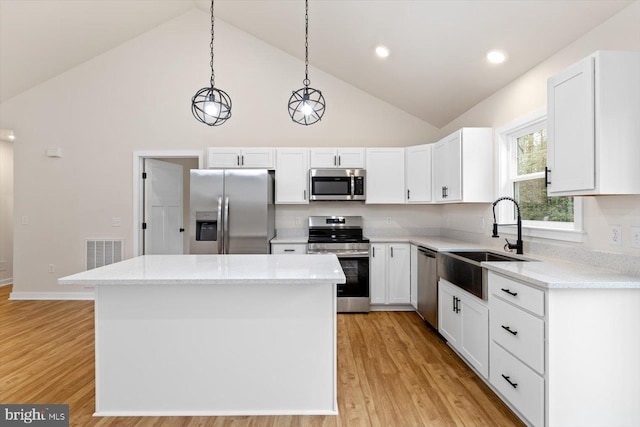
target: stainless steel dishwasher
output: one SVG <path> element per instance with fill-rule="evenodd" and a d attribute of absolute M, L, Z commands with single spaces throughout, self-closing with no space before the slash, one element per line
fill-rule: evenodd
<path fill-rule="evenodd" d="M 418 300 L 418 313 L 423 319 L 436 329 L 438 328 L 438 281 L 436 256 L 437 252 L 423 247 L 418 247 L 418 290 L 417 294 Z"/>

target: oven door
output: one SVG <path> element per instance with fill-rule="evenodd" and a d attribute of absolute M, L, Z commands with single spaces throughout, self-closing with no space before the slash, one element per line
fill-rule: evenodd
<path fill-rule="evenodd" d="M 338 284 L 337 294 L 338 298 L 347 297 L 369 298 L 369 259 L 368 255 L 364 256 L 355 256 L 344 254 L 339 254 L 338 258 L 346 278 L 346 283 L 342 284 Z"/>

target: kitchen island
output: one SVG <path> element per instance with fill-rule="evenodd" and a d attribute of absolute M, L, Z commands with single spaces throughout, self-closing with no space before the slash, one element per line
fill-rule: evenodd
<path fill-rule="evenodd" d="M 96 416 L 178 416 L 308 414 L 336 414 L 336 283 L 344 283 L 345 276 L 335 255 L 149 255 L 135 258 L 59 279 L 61 285 L 91 285 L 95 287 Z"/>

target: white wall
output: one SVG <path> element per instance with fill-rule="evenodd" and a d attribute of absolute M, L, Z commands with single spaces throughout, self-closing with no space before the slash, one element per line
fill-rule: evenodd
<path fill-rule="evenodd" d="M 13 271 L 13 167 L 13 142 L 8 140 L 0 139 L 0 285 L 11 283 Z"/>
<path fill-rule="evenodd" d="M 512 83 L 475 106 L 440 130 L 438 135 L 443 136 L 463 126 L 490 126 L 495 129 L 528 114 L 546 107 L 546 81 L 549 76 L 598 50 L 640 50 L 640 1 L 636 1 L 622 11 L 540 64 Z M 630 247 L 630 227 L 640 225 L 640 195 L 627 196 L 584 197 L 584 227 L 586 234 L 583 244 L 562 245 L 572 250 L 600 251 L 640 257 L 640 249 Z M 443 210 L 445 224 L 454 230 L 490 236 L 492 222 L 491 205 L 470 206 L 458 205 L 449 205 Z M 609 225 L 622 225 L 622 246 L 612 246 L 609 242 Z M 500 239 L 499 245 L 503 246 L 504 240 Z M 634 271 L 640 271 L 637 265 Z"/>
<path fill-rule="evenodd" d="M 85 238 L 126 238 L 126 257 L 132 256 L 133 217 L 132 186 L 132 152 L 138 150 L 203 150 L 209 146 L 403 146 L 433 141 L 437 130 L 420 120 L 315 68 L 309 69 L 312 86 L 322 90 L 328 104 L 323 121 L 307 128 L 290 122 L 286 105 L 291 92 L 301 87 L 304 74 L 303 62 L 254 38 L 221 20 L 216 20 L 215 70 L 216 86 L 228 92 L 233 99 L 233 117 L 223 126 L 211 128 L 196 121 L 191 115 L 190 100 L 194 93 L 209 82 L 209 55 L 210 19 L 206 12 L 194 10 L 1 104 L 0 109 L 0 126 L 13 129 L 20 143 L 15 145 L 15 215 L 28 217 L 28 225 L 15 224 L 14 292 L 84 291 L 70 287 L 59 288 L 56 278 L 83 270 L 84 254 L 83 244 Z M 47 158 L 44 151 L 50 147 L 61 147 L 63 152 L 62 158 Z M 115 216 L 122 217 L 122 227 L 112 227 L 110 219 Z M 48 273 L 49 264 L 55 264 L 55 273 Z"/>

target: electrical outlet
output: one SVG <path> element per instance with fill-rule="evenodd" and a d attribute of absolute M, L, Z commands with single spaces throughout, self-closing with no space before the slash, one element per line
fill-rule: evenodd
<path fill-rule="evenodd" d="M 631 247 L 640 249 L 640 227 L 631 227 Z"/>
<path fill-rule="evenodd" d="M 294 222 L 296 226 L 300 226 L 301 224 L 301 218 L 299 217 L 295 217 L 295 218 Z"/>
<path fill-rule="evenodd" d="M 619 225 L 611 225 L 610 228 L 610 245 L 619 246 L 621 246 L 622 242 L 622 227 Z"/>
<path fill-rule="evenodd" d="M 112 226 L 115 227 L 120 227 L 121 225 L 121 217 L 113 217 L 112 220 Z"/>
<path fill-rule="evenodd" d="M 386 217 L 386 224 L 391 224 L 391 217 Z"/>
<path fill-rule="evenodd" d="M 53 264 L 49 264 L 48 268 L 48 272 L 50 273 L 54 273 L 55 271 L 55 265 Z"/>
<path fill-rule="evenodd" d="M 21 217 L 21 223 L 22 225 L 26 225 L 30 222 L 28 222 L 28 217 L 25 215 Z"/>

